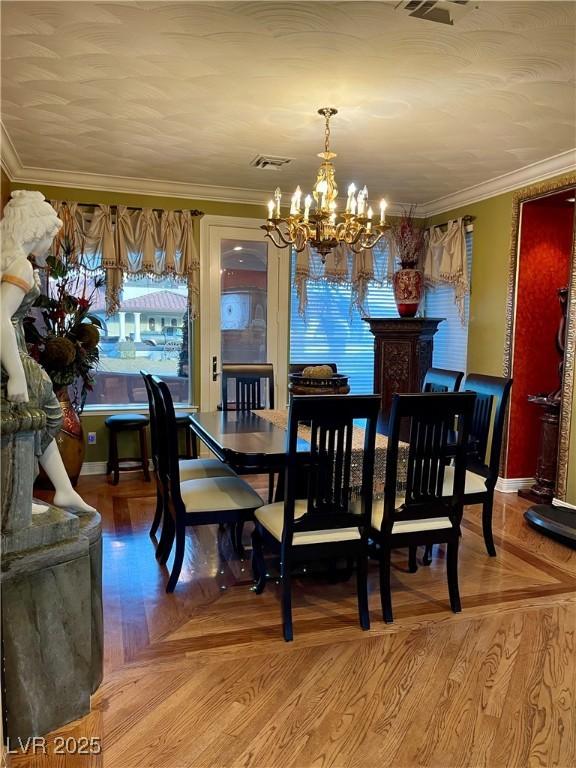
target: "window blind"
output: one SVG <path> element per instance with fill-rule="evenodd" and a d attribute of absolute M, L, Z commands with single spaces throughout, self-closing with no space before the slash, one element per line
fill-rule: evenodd
<path fill-rule="evenodd" d="M 465 324 L 461 322 L 454 299 L 454 288 L 450 285 L 441 285 L 433 289 L 427 290 L 424 305 L 426 317 L 445 318 L 445 321 L 439 324 L 438 330 L 434 337 L 433 360 L 433 366 L 441 368 L 466 372 L 468 336 L 469 308 L 469 295 L 466 296 L 464 308 L 465 316 Z M 469 280 L 471 275 L 473 233 L 469 230 L 466 234 L 466 252 Z"/>
<path fill-rule="evenodd" d="M 308 305 L 305 319 L 298 316 L 298 301 L 294 284 L 295 259 L 293 254 L 291 264 L 290 363 L 336 363 L 338 372 L 348 376 L 352 394 L 373 393 L 374 337 L 367 323 L 363 321 L 357 309 L 351 307 L 351 285 L 334 285 L 322 280 L 308 282 Z M 392 287 L 372 284 L 369 288 L 365 307 L 367 316 L 398 317 Z"/>

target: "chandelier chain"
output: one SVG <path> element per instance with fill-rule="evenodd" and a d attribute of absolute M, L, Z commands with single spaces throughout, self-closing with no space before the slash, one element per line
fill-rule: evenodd
<path fill-rule="evenodd" d="M 330 128 L 329 124 L 330 116 L 327 112 L 325 115 L 325 152 L 329 154 Z"/>

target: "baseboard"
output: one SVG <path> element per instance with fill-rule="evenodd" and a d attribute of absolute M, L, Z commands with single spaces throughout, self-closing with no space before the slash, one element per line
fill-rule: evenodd
<path fill-rule="evenodd" d="M 80 474 L 81 476 L 90 475 L 105 475 L 107 468 L 107 461 L 95 461 L 93 462 L 84 462 Z M 149 467 L 150 471 L 153 471 L 153 465 L 152 460 L 149 460 Z M 133 471 L 139 471 L 137 468 Z"/>
<path fill-rule="evenodd" d="M 534 484 L 535 480 L 534 478 L 506 478 L 498 477 L 498 479 L 495 487 L 497 491 L 505 493 L 516 493 L 518 490 L 530 488 Z"/>
<path fill-rule="evenodd" d="M 553 498 L 552 503 L 556 506 L 562 507 L 574 510 L 576 510 L 576 505 L 566 502 L 557 498 Z"/>
<path fill-rule="evenodd" d="M 106 474 L 107 462 L 105 461 L 95 461 L 91 462 L 84 462 L 82 466 L 80 474 L 81 476 L 88 475 L 95 475 Z"/>

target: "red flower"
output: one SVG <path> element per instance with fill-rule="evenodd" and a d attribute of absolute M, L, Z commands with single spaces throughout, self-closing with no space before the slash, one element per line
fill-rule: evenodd
<path fill-rule="evenodd" d="M 78 307 L 82 310 L 88 310 L 90 306 L 90 301 L 87 299 L 83 297 L 79 298 L 78 299 Z"/>

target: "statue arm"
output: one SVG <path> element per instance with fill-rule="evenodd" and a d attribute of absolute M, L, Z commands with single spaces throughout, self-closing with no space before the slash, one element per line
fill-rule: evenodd
<path fill-rule="evenodd" d="M 32 267 L 27 260 L 19 265 L 17 269 L 12 269 L 10 274 L 3 274 L 0 286 L 0 361 L 8 376 L 7 387 L 7 399 L 14 402 L 29 402 L 27 383 L 18 346 L 14 327 L 12 323 L 12 317 L 20 306 L 25 295 L 32 286 L 34 281 Z"/>

